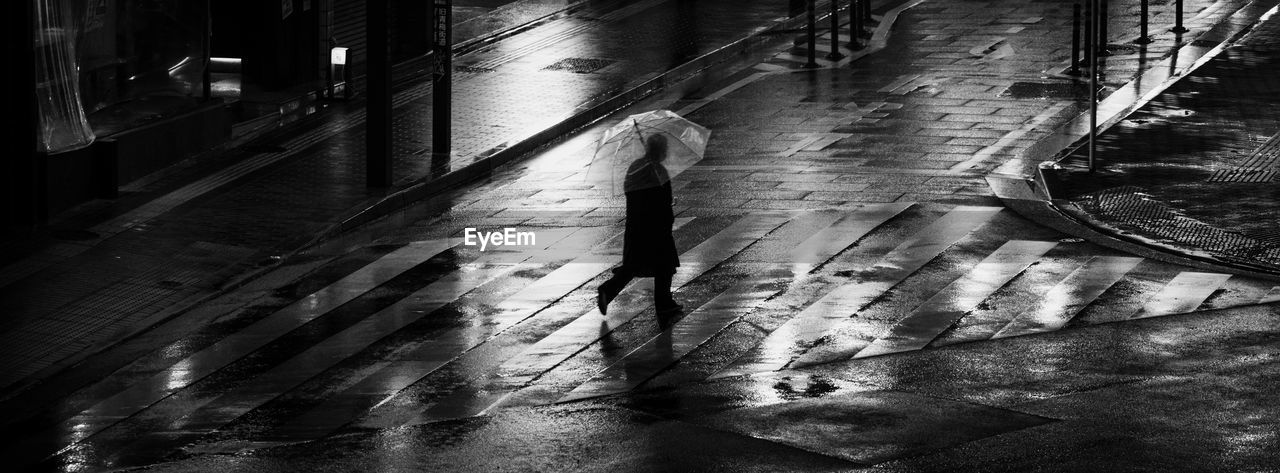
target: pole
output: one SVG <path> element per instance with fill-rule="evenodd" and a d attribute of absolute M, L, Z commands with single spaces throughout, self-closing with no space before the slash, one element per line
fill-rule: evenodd
<path fill-rule="evenodd" d="M 826 56 L 827 59 L 836 60 L 843 58 L 845 56 L 839 50 L 839 29 L 838 0 L 831 0 L 830 28 L 831 40 L 831 50 Z"/>
<path fill-rule="evenodd" d="M 1081 16 L 1081 7 L 1078 2 L 1073 5 L 1072 40 L 1071 67 L 1069 73 L 1071 75 L 1079 75 L 1080 71 L 1079 67 L 1080 63 L 1080 38 Z"/>
<path fill-rule="evenodd" d="M 1148 44 L 1152 42 L 1151 38 L 1149 36 L 1148 21 L 1149 23 L 1149 0 L 1141 0 L 1140 5 L 1140 37 L 1134 42 L 1138 44 Z"/>
<path fill-rule="evenodd" d="M 861 13 L 861 3 L 867 0 L 851 0 L 849 11 L 850 15 L 850 35 L 849 48 L 855 50 L 862 48 L 859 38 L 863 33 L 863 23 Z"/>
<path fill-rule="evenodd" d="M 451 90 L 452 70 L 452 0 L 433 0 L 433 47 L 432 54 L 437 58 L 433 79 L 432 135 L 432 172 L 447 172 L 451 159 L 452 94 Z"/>
<path fill-rule="evenodd" d="M 1091 67 L 1095 56 L 1089 52 L 1095 50 L 1094 41 L 1094 14 L 1095 10 L 1094 5 L 1094 0 L 1085 0 L 1084 25 L 1084 61 L 1083 65 L 1086 67 Z"/>
<path fill-rule="evenodd" d="M 1176 0 L 1175 5 L 1175 26 L 1170 30 L 1177 34 L 1187 33 L 1190 30 L 1183 26 L 1183 0 Z"/>
<path fill-rule="evenodd" d="M 807 0 L 807 14 L 808 38 L 807 36 L 808 48 L 807 61 L 804 68 L 814 68 L 818 67 L 816 60 L 816 9 L 815 0 Z"/>
<path fill-rule="evenodd" d="M 388 20 L 389 0 L 371 0 L 367 2 L 366 31 L 368 53 L 367 87 L 366 186 L 373 188 L 388 188 L 392 184 L 391 147 L 392 136 L 391 123 L 391 84 L 388 39 Z"/>
<path fill-rule="evenodd" d="M 45 158 L 39 152 L 39 111 L 35 65 L 35 52 L 34 1 L 23 1 L 12 4 L 4 21 L 5 47 L 12 61 L 2 78 L 7 91 L 3 102 L 17 119 L 16 125 L 4 127 L 4 155 L 8 156 L 2 166 L 8 200 L 0 205 L 5 207 L 4 224 L 32 228 L 47 221 Z"/>
<path fill-rule="evenodd" d="M 1108 18 L 1108 0 L 1100 0 L 1098 10 L 1098 23 L 1096 31 L 1098 32 L 1097 38 L 1098 56 L 1109 56 L 1110 54 L 1107 48 L 1108 42 L 1108 34 L 1107 30 Z"/>
<path fill-rule="evenodd" d="M 1095 48 L 1089 48 L 1088 53 L 1091 57 L 1089 69 L 1090 81 L 1090 123 L 1088 145 L 1088 171 L 1092 173 L 1095 169 L 1096 144 L 1097 126 L 1098 102 L 1098 69 L 1097 52 Z M 1097 4 L 1098 0 L 1089 0 L 1093 5 L 1095 14 L 1090 17 L 1089 22 L 1096 23 L 1099 19 L 1096 13 L 1098 11 Z M 1094 31 L 1098 31 L 1095 27 Z"/>
<path fill-rule="evenodd" d="M 213 0 L 205 0 L 205 9 L 203 46 L 202 51 L 203 56 L 202 89 L 202 97 L 205 101 L 211 99 L 212 94 L 211 79 L 212 81 L 211 64 L 212 19 L 211 4 Z"/>

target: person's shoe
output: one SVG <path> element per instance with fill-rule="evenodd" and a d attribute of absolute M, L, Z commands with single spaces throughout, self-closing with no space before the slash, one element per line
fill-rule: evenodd
<path fill-rule="evenodd" d="M 603 315 L 607 315 L 607 306 L 611 298 L 607 297 L 603 289 L 598 287 L 596 301 L 599 312 Z"/>
<path fill-rule="evenodd" d="M 683 307 L 679 304 L 673 300 L 669 300 L 665 301 L 660 301 L 656 303 L 657 312 L 662 313 L 674 313 L 682 311 Z"/>

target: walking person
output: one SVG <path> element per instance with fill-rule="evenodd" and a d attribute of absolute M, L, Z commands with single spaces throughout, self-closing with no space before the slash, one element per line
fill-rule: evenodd
<path fill-rule="evenodd" d="M 654 302 L 660 315 L 681 311 L 682 307 L 673 299 L 670 285 L 679 262 L 672 233 L 674 220 L 672 188 L 668 171 L 662 162 L 668 158 L 668 139 L 663 135 L 655 134 L 642 139 L 645 153 L 628 166 L 624 180 L 626 211 L 622 265 L 613 270 L 614 275 L 597 289 L 597 305 L 602 315 L 607 313 L 607 306 L 634 277 L 654 277 Z"/>

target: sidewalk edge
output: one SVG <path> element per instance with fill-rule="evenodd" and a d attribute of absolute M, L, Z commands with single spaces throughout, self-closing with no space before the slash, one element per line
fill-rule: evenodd
<path fill-rule="evenodd" d="M 1035 222 L 1104 246 L 1162 261 L 1219 272 L 1237 274 L 1280 282 L 1280 269 L 1221 259 L 1194 248 L 1158 244 L 1152 239 L 1125 236 L 1129 233 L 1090 216 L 1082 210 L 1072 211 L 1070 202 L 1061 199 L 1061 187 L 1054 168 L 1087 142 L 1087 136 L 1063 144 L 1065 132 L 1082 118 L 1088 116 L 1088 111 L 1062 125 L 1057 132 L 1031 147 L 1033 149 L 1057 142 L 1057 146 L 1031 161 L 1042 163 L 1028 176 L 1015 176 L 992 173 L 985 177 L 989 186 L 1007 207 Z M 1169 77 L 1099 125 L 1098 133 L 1102 134 L 1150 101 L 1182 80 L 1192 76 L 1197 69 L 1253 30 L 1270 16 L 1280 10 L 1280 3 L 1275 0 L 1255 0 L 1243 6 L 1192 41 L 1183 45 L 1172 56 L 1177 58 L 1184 49 L 1209 38 L 1216 39 L 1215 45 L 1208 48 L 1185 69 Z M 1131 87 L 1142 78 L 1141 74 L 1121 87 Z M 1246 24 L 1235 32 L 1228 31 L 1233 25 Z"/>
<path fill-rule="evenodd" d="M 1058 199 L 1049 199 L 1043 185 L 1035 179 L 1030 179 L 1005 176 L 986 176 L 988 184 L 1005 206 L 1027 219 L 1069 235 L 1084 239 L 1093 243 L 1147 258 L 1209 271 L 1239 275 L 1280 282 L 1280 273 L 1223 260 L 1170 246 L 1157 245 L 1149 241 L 1127 238 L 1124 231 L 1109 226 L 1102 222 L 1082 217 L 1081 212 L 1072 212 L 1066 208 L 1071 203 Z"/>
<path fill-rule="evenodd" d="M 769 25 L 758 29 L 750 35 L 694 59 L 599 102 L 582 106 L 574 114 L 547 128 L 523 139 L 506 142 L 484 153 L 475 162 L 438 178 L 420 178 L 369 205 L 342 218 L 340 222 L 321 232 L 302 248 L 309 247 L 360 227 L 431 196 L 492 174 L 498 168 L 516 162 L 538 149 L 555 142 L 561 137 L 599 121 L 615 111 L 642 100 L 683 81 L 694 79 L 735 56 L 748 53 L 753 46 L 770 41 L 767 36 L 770 32 L 792 28 L 805 19 L 797 18 L 777 18 Z"/>

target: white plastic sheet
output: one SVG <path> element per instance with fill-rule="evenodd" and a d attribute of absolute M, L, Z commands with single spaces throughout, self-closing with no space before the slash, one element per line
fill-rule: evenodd
<path fill-rule="evenodd" d="M 79 77 L 75 47 L 77 35 L 71 12 L 71 2 L 56 0 L 35 0 L 35 68 L 37 83 L 36 93 L 39 104 L 39 148 L 41 152 L 55 153 L 73 150 L 90 145 L 96 139 L 86 117 L 80 96 Z"/>

